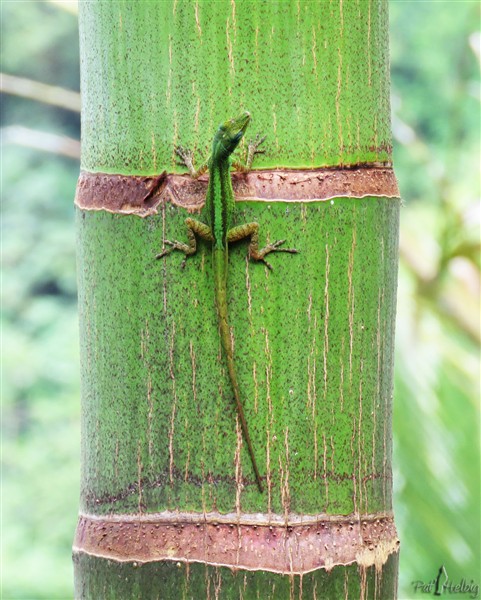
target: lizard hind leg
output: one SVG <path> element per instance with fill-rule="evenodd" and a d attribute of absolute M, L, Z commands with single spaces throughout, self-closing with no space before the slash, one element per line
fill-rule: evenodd
<path fill-rule="evenodd" d="M 249 251 L 249 258 L 262 262 L 271 270 L 273 270 L 272 266 L 265 258 L 266 255 L 272 252 L 285 252 L 293 254 L 298 253 L 298 250 L 293 248 L 280 248 L 287 240 L 277 240 L 277 241 L 267 245 L 263 248 L 259 248 L 259 224 L 255 222 L 250 222 L 230 229 L 227 235 L 227 242 L 229 243 L 238 241 L 248 237 L 250 237 Z"/>
<path fill-rule="evenodd" d="M 188 243 L 180 242 L 176 240 L 172 241 L 168 240 L 164 240 L 164 242 L 168 247 L 156 256 L 156 260 L 162 258 L 169 254 L 175 250 L 182 252 L 185 256 L 181 264 L 181 268 L 184 268 L 188 257 L 189 257 L 195 254 L 197 250 L 197 241 L 196 236 L 211 242 L 213 241 L 213 236 L 210 227 L 204 223 L 191 218 L 186 218 L 185 223 L 187 230 Z"/>

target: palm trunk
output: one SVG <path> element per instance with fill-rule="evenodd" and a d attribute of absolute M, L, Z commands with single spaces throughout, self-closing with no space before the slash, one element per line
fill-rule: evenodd
<path fill-rule="evenodd" d="M 80 3 L 83 106 L 83 159 L 76 200 L 78 217 L 79 297 L 82 355 L 82 498 L 74 548 L 76 598 L 396 598 L 398 543 L 392 514 L 391 422 L 399 199 L 391 164 L 386 0 L 359 2 L 195 2 L 172 1 Z M 258 221 L 262 243 L 284 238 L 301 253 L 272 255 L 273 272 L 246 260 L 247 246 L 240 242 L 229 249 L 228 301 L 237 375 L 252 442 L 265 484 L 264 494 L 258 490 L 236 412 L 218 332 L 210 249 L 206 243 L 181 271 L 181 257 L 174 254 L 164 261 L 155 260 L 165 239 L 185 239 L 184 218 L 202 205 L 208 178 L 192 181 L 175 162 L 175 145 L 195 148 L 198 161 L 206 158 L 217 124 L 247 108 L 253 116 L 250 134 L 266 134 L 265 153 L 256 157 L 255 172 L 233 175 L 238 223 Z"/>

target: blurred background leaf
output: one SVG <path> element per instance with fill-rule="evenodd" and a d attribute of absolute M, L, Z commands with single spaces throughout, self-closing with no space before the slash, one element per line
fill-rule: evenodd
<path fill-rule="evenodd" d="M 391 50 L 394 162 L 405 206 L 402 212 L 396 353 L 394 429 L 394 479 L 396 519 L 401 540 L 400 599 L 416 598 L 412 581 L 433 581 L 443 564 L 450 580 L 481 583 L 480 564 L 480 430 L 479 426 L 480 264 L 480 215 L 479 162 L 480 158 L 479 3 L 463 2 L 417 3 L 391 2 Z M 461 595 L 442 594 L 450 599 Z"/>
<path fill-rule="evenodd" d="M 1 2 L 2 71 L 13 77 L 1 77 L 2 101 L 2 338 L 3 463 L 2 468 L 2 599 L 64 599 L 73 597 L 72 586 L 71 548 L 78 507 L 79 487 L 79 382 L 73 199 L 78 170 L 80 123 L 78 108 L 79 72 L 77 17 L 47 2 Z M 70 99 L 70 104 L 58 106 L 57 99 Z"/>
<path fill-rule="evenodd" d="M 479 4 L 475 2 L 392 2 L 391 7 L 391 42 L 394 161 L 403 197 L 397 338 L 394 426 L 394 477 L 396 518 L 401 539 L 400 600 L 422 597 L 413 590 L 412 581 L 432 581 L 443 564 L 451 580 L 480 580 L 480 512 L 479 348 L 480 224 L 479 155 L 480 141 Z M 79 382 L 73 200 L 79 168 L 79 60 L 75 2 L 16 2 L 2 2 L 2 93 L 2 251 L 3 267 L 2 324 L 3 478 L 2 595 L 3 599 L 72 599 L 71 545 L 76 522 L 79 491 Z"/>

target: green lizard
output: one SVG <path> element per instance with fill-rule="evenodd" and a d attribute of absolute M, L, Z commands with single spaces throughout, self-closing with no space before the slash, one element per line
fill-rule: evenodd
<path fill-rule="evenodd" d="M 198 169 L 194 169 L 192 152 L 180 147 L 175 150 L 189 171 L 192 177 L 197 178 L 208 169 L 210 174 L 203 213 L 206 223 L 190 218 L 186 219 L 188 243 L 165 240 L 167 247 L 156 258 L 162 258 L 174 250 L 182 251 L 186 255 L 181 265 L 185 266 L 187 258 L 197 251 L 196 236 L 212 243 L 212 249 L 216 307 L 221 340 L 231 384 L 243 433 L 248 449 L 259 490 L 263 491 L 262 479 L 257 464 L 244 413 L 234 362 L 233 348 L 228 318 L 227 301 L 228 244 L 250 237 L 248 254 L 250 259 L 261 261 L 271 270 L 272 266 L 264 258 L 271 252 L 297 253 L 296 249 L 279 248 L 286 240 L 280 240 L 259 249 L 259 224 L 254 222 L 233 226 L 235 211 L 235 199 L 230 175 L 231 156 L 243 136 L 251 118 L 247 111 L 236 118 L 227 121 L 221 125 L 215 135 L 210 159 Z M 255 141 L 249 144 L 246 164 L 233 163 L 235 167 L 244 172 L 249 172 L 255 154 L 259 152 L 258 147 L 265 139 L 258 136 Z"/>

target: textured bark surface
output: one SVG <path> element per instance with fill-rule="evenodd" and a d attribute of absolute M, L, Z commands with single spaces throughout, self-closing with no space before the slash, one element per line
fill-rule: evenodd
<path fill-rule="evenodd" d="M 344 600 L 358 599 L 363 600 L 374 599 L 393 600 L 397 586 L 397 554 L 391 554 L 382 568 L 358 565 L 336 566 L 330 570 L 322 569 L 303 575 L 278 574 L 265 571 L 234 570 L 205 564 L 167 561 L 155 563 L 126 563 L 102 559 L 86 554 L 78 554 L 74 556 L 75 571 L 83 573 L 83 577 L 76 579 L 76 598 L 83 598 L 109 600 L 145 599 L 152 600 L 178 599 L 209 600 L 248 600 L 252 599 L 273 600 L 285 599 Z"/>
<path fill-rule="evenodd" d="M 264 570 L 284 574 L 307 574 L 322 567 L 329 569 L 336 565 L 359 564 L 363 566 L 381 568 L 391 553 L 395 552 L 399 543 L 392 516 L 364 515 L 362 521 L 353 517 L 329 517 L 325 515 L 292 517 L 290 521 L 270 515 L 269 524 L 260 514 L 248 515 L 211 513 L 202 515 L 193 513 L 167 512 L 159 514 L 133 515 L 119 515 L 104 517 L 82 516 L 79 521 L 74 547 L 95 556 L 123 561 L 146 563 L 173 560 L 188 562 L 204 562 L 210 565 L 249 570 Z"/>
<path fill-rule="evenodd" d="M 246 244 L 233 245 L 230 255 L 229 308 L 239 379 L 252 438 L 266 486 L 266 494 L 259 495 L 236 419 L 230 386 L 220 347 L 214 304 L 210 248 L 204 244 L 182 271 L 180 255 L 158 262 L 155 258 L 162 248 L 162 238 L 183 237 L 185 210 L 164 203 L 162 214 L 146 218 L 95 211 L 79 213 L 80 308 L 82 333 L 83 395 L 87 404 L 83 419 L 85 441 L 82 504 L 85 511 L 97 513 L 190 509 L 196 511 L 337 514 L 384 512 L 391 509 L 390 424 L 398 217 L 399 201 L 387 198 L 337 199 L 323 203 L 238 202 L 238 222 L 262 222 L 264 236 L 270 240 L 286 238 L 300 250 L 299 256 L 273 256 L 274 272 L 246 260 Z"/>
<path fill-rule="evenodd" d="M 337 168 L 310 170 L 282 170 L 252 171 L 248 173 L 232 173 L 234 193 L 237 200 L 301 202 L 309 202 L 344 197 L 360 198 L 369 196 L 384 197 L 399 197 L 399 192 L 394 174 L 391 168 L 385 166 L 375 167 Z M 193 212 L 198 211 L 203 206 L 206 195 L 208 179 L 207 175 L 194 179 L 188 175 L 177 175 L 164 173 L 156 177 L 148 177 L 113 175 L 85 172 L 80 174 L 75 201 L 76 206 L 82 209 L 97 210 L 104 210 L 121 214 L 135 214 L 139 216 L 148 216 L 158 213 L 165 201 Z"/>
<path fill-rule="evenodd" d="M 391 425 L 393 352 L 400 200 L 390 161 L 387 55 L 387 4 L 382 0 L 364 2 L 214 3 L 166 2 L 80 3 L 83 101 L 83 168 L 77 192 L 79 300 L 82 372 L 82 487 L 79 522 L 74 547 L 77 598 L 395 598 L 397 583 L 397 537 L 392 516 Z M 273 271 L 247 260 L 245 242 L 229 247 L 228 303 L 237 374 L 250 433 L 266 492 L 259 494 L 237 416 L 218 334 L 210 247 L 203 242 L 182 271 L 178 253 L 156 261 L 166 239 L 186 240 L 184 218 L 201 210 L 208 176 L 193 182 L 175 166 L 174 146 L 181 143 L 205 158 L 218 122 L 247 108 L 255 116 L 251 134 L 266 133 L 265 153 L 256 158 L 256 172 L 233 175 L 237 204 L 236 223 L 259 222 L 261 244 L 284 238 L 300 255 L 272 254 Z"/>
<path fill-rule="evenodd" d="M 249 135 L 266 134 L 265 154 L 256 158 L 256 168 L 316 168 L 322 166 L 382 163 L 391 160 L 387 3 L 382 0 L 317 1 L 307 0 L 252 2 L 244 0 L 193 2 L 174 0 L 139 2 L 119 0 L 115 2 L 82 3 L 80 7 L 81 24 L 83 132 L 82 165 L 87 171 L 149 175 L 163 170 L 183 172 L 177 164 L 174 145 L 187 145 L 207 158 L 214 132 L 220 123 L 247 108 L 254 118 Z"/>
<path fill-rule="evenodd" d="M 367 514 L 383 519 L 391 509 L 390 424 L 398 214 L 399 201 L 392 198 L 369 198 L 300 203 L 270 202 L 238 202 L 240 221 L 260 220 L 267 238 L 295 240 L 301 255 L 273 257 L 274 273 L 246 261 L 246 245 L 233 246 L 230 256 L 229 306 L 240 382 L 253 441 L 267 490 L 259 495 L 240 431 L 218 340 L 209 247 L 202 245 L 198 255 L 181 271 L 179 256 L 156 262 L 163 237 L 171 238 L 183 231 L 184 209 L 163 203 L 161 213 L 140 220 L 137 216 L 85 211 L 79 214 L 82 337 L 84 414 L 84 457 L 82 512 L 88 515 L 131 514 L 186 511 L 199 520 L 210 511 L 230 515 L 235 529 L 254 513 L 261 532 L 274 525 L 286 529 L 298 518 L 313 516 L 319 524 L 329 515 L 350 515 L 345 522 L 357 524 Z M 294 539 L 298 548 L 295 556 L 301 564 L 306 553 L 323 556 L 318 565 L 360 562 L 361 553 L 342 558 L 337 555 L 343 535 L 325 548 L 322 538 L 298 527 Z M 380 547 L 385 561 L 396 549 L 396 532 L 390 527 L 388 538 L 356 536 L 357 547 Z M 109 552 L 97 551 L 81 538 L 76 550 L 113 558 Z M 164 549 L 172 560 L 180 560 L 175 541 L 168 545 Z M 224 560 L 234 567 L 241 563 L 223 547 Z M 196 527 L 197 545 L 203 543 L 205 532 Z M 260 546 L 259 555 L 272 553 L 268 543 Z M 143 562 L 147 558 L 133 552 L 132 561 Z M 117 540 L 132 533 L 126 525 Z M 100 538 L 109 548 L 107 529 Z M 288 552 L 282 564 L 296 560 Z M 258 565 L 269 571 L 271 563 Z"/>

